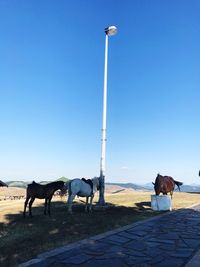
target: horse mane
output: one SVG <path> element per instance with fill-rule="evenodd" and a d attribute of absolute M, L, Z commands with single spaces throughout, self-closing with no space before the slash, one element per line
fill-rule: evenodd
<path fill-rule="evenodd" d="M 95 181 L 101 182 L 100 181 L 100 177 L 95 177 L 97 176 L 94 177 L 90 180 Z"/>
<path fill-rule="evenodd" d="M 61 183 L 65 184 L 64 183 L 63 181 L 56 181 L 44 184 L 42 184 L 38 183 L 34 181 L 30 184 L 33 185 L 51 185 Z"/>
<path fill-rule="evenodd" d="M 62 181 L 56 181 L 48 183 L 46 185 L 61 184 L 62 182 L 64 185 L 64 182 Z"/>
<path fill-rule="evenodd" d="M 28 184 L 28 187 L 40 186 L 40 184 L 35 182 L 34 180 L 32 183 Z"/>

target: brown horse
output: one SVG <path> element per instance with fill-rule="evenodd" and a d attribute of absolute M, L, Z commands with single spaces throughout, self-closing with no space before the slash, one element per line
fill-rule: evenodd
<path fill-rule="evenodd" d="M 158 174 L 156 178 L 155 183 L 152 184 L 154 184 L 154 188 L 156 195 L 160 195 L 158 194 L 163 193 L 163 195 L 167 195 L 167 193 L 170 193 L 172 199 L 173 192 L 176 184 L 178 186 L 179 192 L 180 190 L 180 186 L 184 183 L 177 181 L 175 181 L 172 177 L 168 176 L 163 176 L 159 174 Z"/>
<path fill-rule="evenodd" d="M 28 184 L 27 191 L 26 199 L 24 205 L 24 212 L 23 214 L 25 218 L 26 212 L 26 208 L 29 201 L 29 217 L 30 215 L 32 218 L 32 213 L 31 208 L 35 198 L 44 199 L 45 199 L 45 206 L 44 213 L 46 216 L 46 210 L 48 205 L 48 213 L 50 217 L 50 205 L 52 197 L 55 191 L 59 190 L 65 190 L 63 181 L 58 181 L 46 184 L 47 185 L 42 185 L 37 183 L 33 181 L 33 183 L 32 184 Z M 30 202 L 29 200 L 30 198 Z"/>

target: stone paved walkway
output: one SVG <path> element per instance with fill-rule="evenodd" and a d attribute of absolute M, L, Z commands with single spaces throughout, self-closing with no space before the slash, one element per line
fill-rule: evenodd
<path fill-rule="evenodd" d="M 18 265 L 18 267 L 105 267 L 112 266 L 119 267 L 140 266 L 144 267 L 148 266 L 159 267 L 180 267 L 178 266 L 195 267 L 200 266 L 200 205 L 189 208 L 167 213 L 165 214 L 112 231 L 96 236 L 92 238 L 63 247 L 57 249 L 40 255 L 35 259 L 23 264 Z"/>

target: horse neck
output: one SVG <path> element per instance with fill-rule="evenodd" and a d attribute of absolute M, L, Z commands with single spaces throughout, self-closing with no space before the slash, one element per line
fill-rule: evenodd
<path fill-rule="evenodd" d="M 54 192 L 59 189 L 61 188 L 61 187 L 60 183 L 54 182 L 52 183 L 47 185 L 50 189 L 51 187 Z"/>
<path fill-rule="evenodd" d="M 93 178 L 92 180 L 91 178 L 93 185 L 93 186 L 96 190 L 98 186 L 98 178 Z"/>

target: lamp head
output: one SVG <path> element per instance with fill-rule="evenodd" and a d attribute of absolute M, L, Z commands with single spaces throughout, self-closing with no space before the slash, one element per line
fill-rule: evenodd
<path fill-rule="evenodd" d="M 104 28 L 106 35 L 111 36 L 116 34 L 117 32 L 117 27 L 113 26 L 108 26 L 110 27 L 106 27 L 105 30 Z"/>

